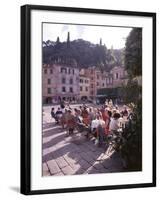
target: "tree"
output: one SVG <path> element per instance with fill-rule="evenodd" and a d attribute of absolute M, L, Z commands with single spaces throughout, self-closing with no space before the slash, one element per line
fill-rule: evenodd
<path fill-rule="evenodd" d="M 100 46 L 102 46 L 102 38 L 100 38 Z"/>
<path fill-rule="evenodd" d="M 130 107 L 131 109 L 132 105 L 134 105 L 132 109 L 132 118 L 128 123 L 125 128 L 125 133 L 124 135 L 125 139 L 121 147 L 121 154 L 123 158 L 124 158 L 126 162 L 126 166 L 129 170 L 133 171 L 133 170 L 137 171 L 142 170 L 142 94 L 142 88 L 141 84 L 139 84 L 136 78 L 137 76 L 141 76 L 142 74 L 142 29 L 140 28 L 133 28 L 128 37 L 127 37 L 125 49 L 125 57 L 124 55 L 125 61 L 125 67 L 129 75 L 129 79 L 127 85 L 123 87 L 123 96 L 124 100 Z"/>
<path fill-rule="evenodd" d="M 142 103 L 141 98 L 137 103 L 137 105 L 133 107 L 133 113 L 132 120 L 129 120 L 129 121 L 126 125 L 124 132 L 124 137 L 123 142 L 120 149 L 121 154 L 124 159 L 126 163 L 125 167 L 130 171 L 141 171 L 142 169 Z"/>
<path fill-rule="evenodd" d="M 96 66 L 102 69 L 103 70 L 108 70 L 112 68 L 112 67 L 116 65 L 116 60 L 118 60 L 118 52 L 119 50 L 116 51 L 116 54 L 108 49 L 105 45 L 102 45 L 102 38 L 100 44 L 94 44 L 88 41 L 81 39 L 70 41 L 70 35 L 68 31 L 67 40 L 64 42 L 60 42 L 60 40 L 58 36 L 56 42 L 54 42 L 49 40 L 45 42 L 44 40 L 43 45 L 43 63 L 57 62 L 57 60 L 61 60 L 64 64 L 64 62 L 69 62 L 69 60 L 75 60 L 78 68 L 85 67 Z M 65 63 L 68 64 L 70 63 Z"/>
<path fill-rule="evenodd" d="M 60 43 L 60 39 L 58 35 L 57 39 L 56 44 L 59 44 Z"/>
<path fill-rule="evenodd" d="M 67 47 L 71 46 L 70 45 L 70 32 L 68 32 L 67 39 Z"/>
<path fill-rule="evenodd" d="M 133 103 L 136 105 L 137 105 L 141 98 L 142 89 L 141 85 L 138 85 L 138 81 L 135 79 L 136 80 L 132 79 L 129 79 L 127 85 L 124 85 L 122 88 L 122 93 L 123 99 L 126 104 Z"/>
<path fill-rule="evenodd" d="M 113 54 L 114 58 L 114 64 L 117 66 L 124 66 L 124 49 L 112 49 Z"/>
<path fill-rule="evenodd" d="M 138 76 L 142 75 L 142 29 L 140 28 L 133 28 L 130 33 L 128 37 L 127 38 L 125 46 L 125 66 L 127 71 L 131 78 L 132 77 Z"/>

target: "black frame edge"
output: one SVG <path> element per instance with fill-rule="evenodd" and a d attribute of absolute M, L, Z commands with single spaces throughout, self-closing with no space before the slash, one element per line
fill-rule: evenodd
<path fill-rule="evenodd" d="M 153 26 L 152 30 L 153 32 L 153 42 L 152 46 L 153 50 L 153 65 L 152 63 L 153 67 L 153 96 L 152 94 L 153 98 L 153 150 L 152 154 L 153 158 L 153 166 L 152 164 L 153 170 L 153 178 L 152 176 L 154 186 L 156 186 L 156 13 L 154 13 L 152 17 L 153 17 Z"/>
<path fill-rule="evenodd" d="M 138 189 L 143 188 L 154 187 L 156 186 L 152 183 L 144 183 L 140 184 L 131 184 L 121 185 L 105 186 L 100 186 L 86 187 L 70 188 L 53 189 L 39 190 L 35 190 L 29 191 L 31 192 L 27 194 L 29 195 L 33 195 L 44 194 L 48 194 L 63 193 L 80 192 L 84 192 L 99 191 L 110 190 L 127 189 L 136 189 L 136 188 Z"/>
<path fill-rule="evenodd" d="M 29 4 L 24 5 L 26 6 L 30 9 L 39 10 L 58 11 L 73 12 L 77 12 L 82 13 L 80 12 L 87 13 L 92 13 L 99 14 L 97 13 L 104 14 L 110 14 L 119 15 L 123 14 L 122 15 L 143 16 L 147 17 L 151 17 L 156 13 L 150 12 L 145 12 L 135 11 L 119 10 L 111 10 L 103 9 L 97 8 L 99 9 L 91 8 L 74 7 L 70 7 L 54 6 L 39 5 Z"/>
<path fill-rule="evenodd" d="M 27 6 L 21 6 L 21 144 L 20 142 L 21 149 L 20 156 L 21 160 L 20 164 L 21 164 L 20 168 L 21 168 L 20 189 L 21 194 L 29 194 L 30 192 L 30 174 L 31 176 L 30 169 L 30 151 L 31 153 L 30 145 L 31 147 L 30 132 L 30 84 L 31 86 L 30 79 L 30 15 L 30 11 L 29 6 L 25 5 Z"/>

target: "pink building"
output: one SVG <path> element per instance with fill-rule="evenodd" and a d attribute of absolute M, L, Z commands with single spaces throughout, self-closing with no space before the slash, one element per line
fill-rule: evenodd
<path fill-rule="evenodd" d="M 57 102 L 63 99 L 64 100 L 75 100 L 79 98 L 79 69 L 75 67 L 64 64 L 57 64 L 59 63 L 55 64 L 43 65 L 42 84 L 42 89 L 43 101 L 44 103 L 48 103 Z"/>

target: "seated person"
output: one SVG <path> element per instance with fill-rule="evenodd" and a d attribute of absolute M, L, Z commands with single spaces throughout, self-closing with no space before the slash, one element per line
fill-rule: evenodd
<path fill-rule="evenodd" d="M 73 133 L 76 126 L 76 123 L 75 116 L 73 115 L 71 110 L 68 110 L 67 123 L 68 135 L 74 134 Z"/>
<path fill-rule="evenodd" d="M 56 115 L 55 117 L 55 113 L 54 106 L 51 110 L 51 117 L 55 119 Z"/>
<path fill-rule="evenodd" d="M 63 113 L 63 110 L 62 112 L 61 123 L 63 130 L 65 127 L 68 115 L 68 112 L 66 108 Z"/>
<path fill-rule="evenodd" d="M 63 113 L 62 112 L 59 106 L 58 109 L 56 112 L 56 121 L 58 125 L 60 121 Z"/>
<path fill-rule="evenodd" d="M 83 118 L 83 122 L 85 125 L 89 125 L 90 120 L 89 115 L 87 108 L 88 107 L 84 107 L 83 111 L 82 109 L 82 114 L 81 114 Z"/>
<path fill-rule="evenodd" d="M 127 117 L 128 115 L 127 107 L 125 105 L 124 108 L 121 113 L 123 116 Z"/>
<path fill-rule="evenodd" d="M 110 122 L 109 129 L 111 133 L 116 133 L 116 132 L 119 128 L 119 122 L 120 114 L 118 113 L 114 113 L 113 117 L 112 117 Z"/>
<path fill-rule="evenodd" d="M 81 115 L 81 111 L 77 109 L 75 111 L 75 115 L 76 127 L 78 130 L 78 131 L 82 132 L 85 128 L 85 124 L 83 123 L 83 119 Z"/>
<path fill-rule="evenodd" d="M 91 134 L 95 137 L 97 137 L 97 128 L 99 124 L 99 117 L 98 113 L 93 121 L 92 119 L 91 126 Z"/>
<path fill-rule="evenodd" d="M 99 142 L 99 146 L 101 146 L 105 140 L 105 135 L 106 137 L 105 133 L 105 129 L 106 127 L 105 122 L 100 114 L 99 119 L 99 124 L 97 128 L 97 133 Z"/>

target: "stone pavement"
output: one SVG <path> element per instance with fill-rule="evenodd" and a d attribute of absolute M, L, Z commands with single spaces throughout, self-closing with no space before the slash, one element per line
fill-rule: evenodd
<path fill-rule="evenodd" d="M 56 176 L 63 175 L 86 174 L 111 173 L 109 172 L 120 172 L 124 171 L 123 168 L 123 164 L 121 159 L 118 153 L 106 154 L 106 149 L 98 147 L 94 144 L 94 141 L 88 139 L 83 135 L 78 133 L 72 136 L 66 137 L 66 130 L 60 126 L 55 124 L 51 118 L 49 113 L 44 112 L 43 119 L 43 145 L 42 143 L 43 151 L 42 159 L 43 163 L 43 176 L 49 176 L 53 175 Z"/>

